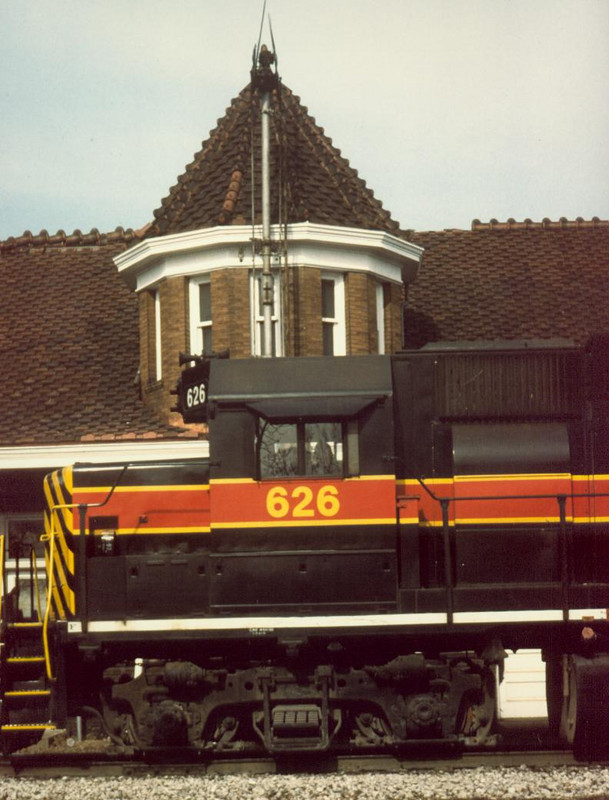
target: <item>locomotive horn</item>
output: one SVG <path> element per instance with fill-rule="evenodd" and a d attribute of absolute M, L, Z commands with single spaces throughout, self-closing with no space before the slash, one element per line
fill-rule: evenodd
<path fill-rule="evenodd" d="M 199 364 L 206 360 L 213 359 L 226 359 L 230 357 L 230 350 L 227 348 L 222 350 L 200 355 L 192 355 L 181 352 L 179 354 L 179 366 L 183 366 L 192 362 Z"/>
<path fill-rule="evenodd" d="M 202 360 L 202 356 L 198 355 L 191 355 L 183 352 L 179 352 L 179 365 L 180 367 L 190 363 L 194 361 L 198 363 Z"/>

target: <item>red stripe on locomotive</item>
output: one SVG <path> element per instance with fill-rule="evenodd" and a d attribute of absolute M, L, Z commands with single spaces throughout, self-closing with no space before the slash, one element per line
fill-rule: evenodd
<path fill-rule="evenodd" d="M 449 499 L 449 520 L 451 524 L 476 523 L 544 521 L 556 522 L 560 519 L 559 496 L 566 496 L 565 519 L 585 522 L 609 520 L 609 497 L 596 496 L 593 500 L 585 495 L 593 493 L 609 495 L 609 476 L 573 476 L 565 475 L 474 476 L 458 476 L 454 479 L 430 480 L 424 483 L 437 500 L 418 482 L 410 481 L 398 484 L 398 499 L 411 501 L 407 517 L 412 518 L 415 514 L 412 500 L 417 503 L 420 524 L 442 525 L 442 513 L 440 499 Z"/>
<path fill-rule="evenodd" d="M 360 480 L 302 479 L 256 482 L 224 482 L 212 483 L 211 491 L 212 505 L 212 526 L 223 526 L 247 527 L 257 525 L 284 525 L 288 526 L 314 522 L 331 524 L 360 523 L 392 523 L 396 517 L 395 479 L 391 476 Z"/>
<path fill-rule="evenodd" d="M 95 504 L 105 497 L 106 492 L 74 490 L 74 503 L 91 503 L 88 513 L 88 517 L 118 517 L 118 531 L 144 533 L 161 529 L 169 534 L 174 530 L 193 529 L 193 532 L 208 530 L 210 526 L 210 507 L 208 486 L 198 489 L 182 490 L 175 488 L 165 490 L 156 488 L 152 491 L 146 487 L 130 487 L 130 491 L 116 491 L 104 506 L 96 508 Z M 78 509 L 73 510 L 73 529 L 77 534 L 79 530 Z"/>

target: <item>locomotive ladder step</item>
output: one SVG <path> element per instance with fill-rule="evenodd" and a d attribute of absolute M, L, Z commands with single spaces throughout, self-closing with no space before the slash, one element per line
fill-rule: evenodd
<path fill-rule="evenodd" d="M 45 732 L 57 730 L 57 725 L 52 721 L 53 690 L 47 686 L 44 668 L 46 660 L 42 647 L 42 635 L 44 626 L 41 621 L 10 621 L 6 626 L 5 646 L 1 655 L 3 674 L 4 691 L 0 692 L 0 751 L 7 754 L 38 741 Z"/>
<path fill-rule="evenodd" d="M 42 656 L 13 656 L 7 657 L 6 662 L 8 664 L 17 664 L 24 665 L 28 664 L 45 663 L 45 657 L 41 655 Z"/>
<path fill-rule="evenodd" d="M 0 731 L 3 733 L 37 732 L 43 732 L 46 730 L 55 730 L 57 729 L 55 724 L 48 722 L 42 722 L 40 723 L 23 723 L 5 724 L 0 727 Z"/>
<path fill-rule="evenodd" d="M 43 627 L 43 623 L 39 621 L 32 622 L 9 622 L 6 626 L 10 629 L 40 629 Z"/>

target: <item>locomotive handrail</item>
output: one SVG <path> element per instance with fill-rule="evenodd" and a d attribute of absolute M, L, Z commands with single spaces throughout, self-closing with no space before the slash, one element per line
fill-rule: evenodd
<path fill-rule="evenodd" d="M 42 634 L 46 673 L 49 681 L 55 681 L 56 677 L 53 672 L 50 653 L 48 635 L 48 629 L 51 612 L 53 592 L 55 588 L 55 571 L 54 567 L 55 549 L 55 540 L 58 533 L 56 525 L 57 512 L 61 509 L 69 509 L 80 508 L 82 504 L 58 504 L 50 506 L 50 520 L 49 531 L 41 536 L 41 541 L 49 542 L 48 557 L 48 568 L 47 570 L 48 580 L 46 606 L 42 626 Z"/>
<path fill-rule="evenodd" d="M 452 626 L 454 619 L 454 581 L 451 554 L 449 506 L 451 502 L 470 501 L 468 502 L 485 501 L 542 499 L 553 499 L 557 501 L 559 508 L 559 539 L 561 574 L 561 608 L 563 621 L 569 621 L 569 576 L 566 503 L 568 499 L 586 499 L 602 497 L 609 497 L 609 493 L 591 492 L 574 494 L 570 493 L 499 495 L 491 496 L 440 496 L 436 494 L 427 486 L 422 478 L 417 476 L 416 480 L 432 499 L 440 504 L 442 515 L 442 537 L 443 541 L 447 623 Z"/>
<path fill-rule="evenodd" d="M 5 588 L 5 535 L 0 533 L 0 623 L 4 628 L 5 618 L 4 620 L 5 602 L 4 592 Z"/>
<path fill-rule="evenodd" d="M 114 483 L 103 500 L 96 503 L 84 503 L 54 504 L 49 506 L 50 518 L 50 531 L 41 536 L 40 541 L 49 541 L 47 599 L 42 627 L 42 634 L 46 673 L 49 681 L 55 681 L 56 677 L 53 673 L 50 654 L 48 636 L 48 630 L 52 601 L 52 595 L 55 585 L 54 559 L 55 555 L 55 538 L 58 533 L 55 526 L 56 515 L 59 509 L 79 509 L 79 551 L 81 582 L 82 622 L 84 631 L 86 627 L 86 579 L 84 567 L 86 553 L 85 532 L 86 513 L 88 509 L 102 507 L 107 504 L 131 463 L 124 464 Z"/>
<path fill-rule="evenodd" d="M 5 595 L 5 589 L 7 585 L 6 570 L 7 566 L 6 564 L 7 548 L 6 546 L 7 538 L 5 534 L 0 534 L 0 624 L 5 625 L 9 620 L 6 619 L 7 602 Z M 38 575 L 36 559 L 36 554 L 34 546 L 30 546 L 29 553 L 29 573 L 31 582 L 30 593 L 30 605 L 33 618 L 34 614 L 34 595 L 36 595 L 36 609 L 39 623 L 41 619 L 40 591 L 38 584 Z M 22 559 L 19 546 L 15 557 L 16 583 L 15 592 L 17 600 L 17 607 L 14 613 L 18 613 L 18 608 L 20 592 L 19 573 L 19 566 Z"/>
<path fill-rule="evenodd" d="M 441 496 L 435 493 L 432 488 L 427 485 L 426 480 L 419 474 L 413 474 L 416 470 L 411 470 L 408 463 L 401 458 L 396 456 L 386 456 L 383 460 L 388 461 L 399 462 L 410 474 L 410 480 L 416 480 L 421 487 L 429 496 L 433 500 L 441 504 L 445 501 L 449 502 L 466 501 L 493 500 L 542 499 L 557 499 L 559 495 L 555 493 L 551 494 L 530 494 L 485 496 L 462 496 L 458 497 L 450 496 Z M 609 497 L 609 493 L 605 493 L 589 492 L 589 493 L 568 494 L 567 497 L 576 498 Z"/>
<path fill-rule="evenodd" d="M 38 623 L 42 621 L 42 609 L 40 599 L 40 591 L 38 575 L 37 555 L 34 547 L 32 546 L 30 550 L 30 569 L 33 579 L 34 589 L 34 593 L 36 600 L 36 611 L 38 619 Z M 32 616 L 34 611 L 33 602 L 32 603 Z"/>
<path fill-rule="evenodd" d="M 557 499 L 563 496 L 568 499 L 576 499 L 604 497 L 609 497 L 609 492 L 565 493 L 531 494 L 489 495 L 456 496 L 444 495 L 437 495 L 425 482 L 423 478 L 417 477 L 415 479 L 432 499 L 441 504 L 444 502 L 477 501 L 482 500 L 486 501 L 509 500 L 534 499 Z"/>
<path fill-rule="evenodd" d="M 49 542 L 48 562 L 47 577 L 48 575 L 47 597 L 44 618 L 42 622 L 42 639 L 45 662 L 45 671 L 49 681 L 54 682 L 57 678 L 53 673 L 50 655 L 48 636 L 48 626 L 52 601 L 52 595 L 54 588 L 54 583 L 55 571 L 53 566 L 54 562 L 54 558 L 55 538 L 56 534 L 55 527 L 55 515 L 57 510 L 63 506 L 50 506 L 50 521 L 49 532 L 42 535 L 40 540 Z"/>
<path fill-rule="evenodd" d="M 95 503 L 84 503 L 76 504 L 79 511 L 79 560 L 80 564 L 79 601 L 80 605 L 81 621 L 83 633 L 87 631 L 87 591 L 86 576 L 84 567 L 86 559 L 86 518 L 87 510 L 91 508 L 98 508 L 102 507 L 108 503 L 131 464 L 130 462 L 124 464 L 122 468 L 106 496 L 102 501 Z"/>
<path fill-rule="evenodd" d="M 570 493 L 534 494 L 504 495 L 495 495 L 461 496 L 455 497 L 434 495 L 429 489 L 428 491 L 431 497 L 438 502 L 446 501 L 450 502 L 465 501 L 475 501 L 482 500 L 487 501 L 491 500 L 544 499 L 557 499 L 563 497 L 570 499 L 586 498 L 609 497 L 609 493 L 599 493 L 595 492 L 574 494 Z"/>

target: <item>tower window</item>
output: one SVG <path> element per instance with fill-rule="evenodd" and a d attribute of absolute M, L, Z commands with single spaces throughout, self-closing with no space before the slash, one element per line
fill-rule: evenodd
<path fill-rule="evenodd" d="M 346 336 L 344 290 L 344 275 L 323 273 L 321 283 L 321 311 L 323 346 L 323 355 L 346 355 Z"/>
<path fill-rule="evenodd" d="M 192 281 L 190 287 L 190 312 L 191 334 L 191 350 L 197 354 L 210 354 L 213 349 L 212 302 L 211 289 L 211 283 L 209 278 Z"/>
<path fill-rule="evenodd" d="M 377 282 L 376 287 L 376 324 L 377 330 L 378 352 L 380 354 L 385 354 L 385 288 L 383 284 Z"/>
<path fill-rule="evenodd" d="M 254 310 L 252 336 L 252 349 L 253 355 L 259 356 L 263 355 L 264 341 L 264 315 L 263 292 L 263 278 L 260 272 L 251 275 L 251 303 Z M 282 340 L 279 311 L 281 301 L 280 288 L 280 275 L 274 271 L 272 278 L 273 284 L 273 301 L 271 314 L 272 336 L 272 356 L 283 356 Z"/>
<path fill-rule="evenodd" d="M 154 323 L 155 345 L 155 377 L 158 382 L 162 379 L 162 350 L 161 327 L 161 310 L 160 293 L 157 289 L 154 293 Z"/>

